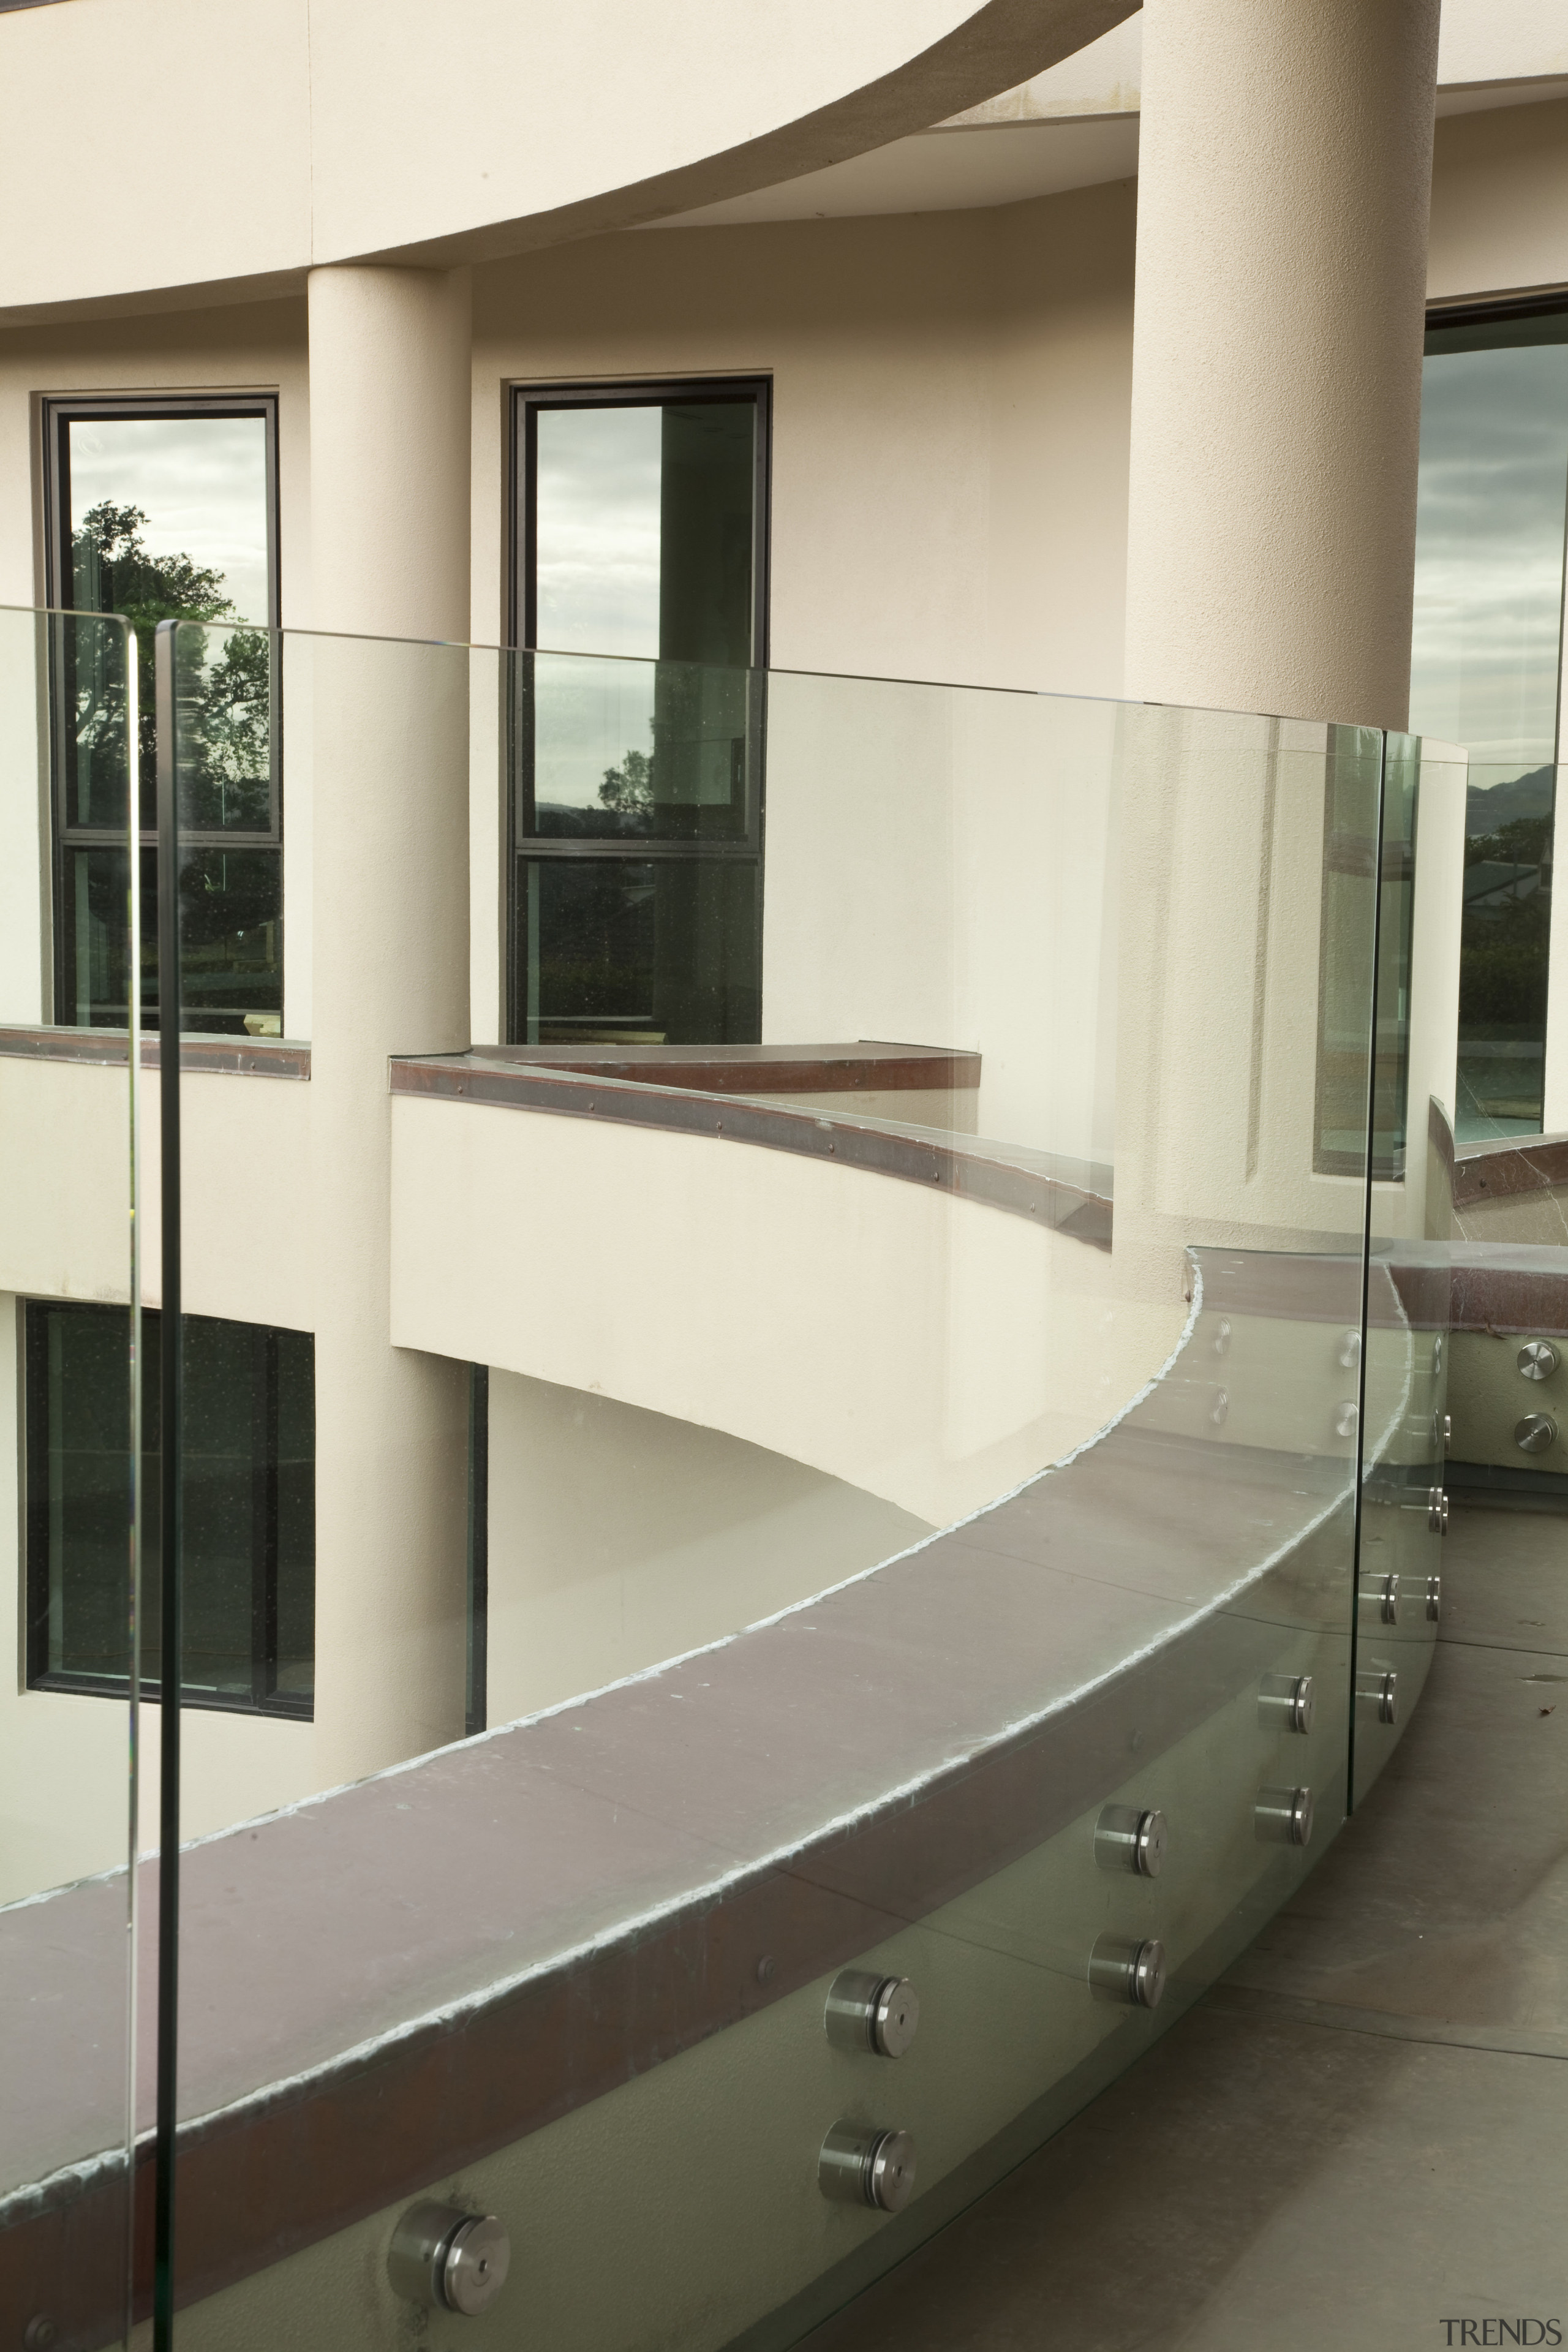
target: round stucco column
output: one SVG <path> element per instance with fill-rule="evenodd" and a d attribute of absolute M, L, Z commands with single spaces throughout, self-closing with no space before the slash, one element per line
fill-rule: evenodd
<path fill-rule="evenodd" d="M 469 627 L 471 302 L 469 272 L 352 266 L 315 268 L 309 278 L 312 625 L 319 630 L 467 641 Z"/>
<path fill-rule="evenodd" d="M 1398 727 L 1406 720 L 1421 365 L 1438 0 L 1146 0 L 1144 26 L 1130 499 L 1126 688 L 1133 698 Z"/>
<path fill-rule="evenodd" d="M 317 1769 L 323 1784 L 351 1779 L 463 1733 L 468 1368 L 393 1344 L 393 1174 L 389 1056 L 462 1049 L 468 1043 L 468 788 L 470 334 L 467 276 L 377 268 L 319 268 L 310 278 L 312 598 L 315 630 L 285 648 L 284 709 L 310 730 L 313 857 L 312 1120 L 317 1392 Z"/>

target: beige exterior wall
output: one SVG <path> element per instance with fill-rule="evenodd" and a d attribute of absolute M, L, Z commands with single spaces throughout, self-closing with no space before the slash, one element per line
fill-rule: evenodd
<path fill-rule="evenodd" d="M 492 642 L 503 628 L 502 387 L 508 381 L 746 373 L 772 374 L 774 389 L 772 660 L 782 667 L 1045 688 L 1076 694 L 1117 692 L 1135 190 L 1124 183 L 994 211 L 638 234 L 563 247 L 476 273 L 475 329 L 475 636 Z"/>
<path fill-rule="evenodd" d="M 590 1391 L 492 1370 L 489 1384 L 488 1712 L 492 1726 L 559 1703 L 728 1634 L 890 1557 L 932 1531 L 929 1522 L 783 1454 Z"/>

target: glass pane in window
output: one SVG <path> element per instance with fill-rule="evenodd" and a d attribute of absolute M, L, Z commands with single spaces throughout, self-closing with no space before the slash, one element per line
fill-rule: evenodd
<path fill-rule="evenodd" d="M 753 659 L 753 522 L 755 404 L 748 401 L 671 403 L 663 409 L 661 444 L 659 655 L 667 660 L 742 667 Z"/>
<path fill-rule="evenodd" d="M 122 630 L 83 626 L 64 614 L 48 623 L 51 679 L 62 774 L 60 789 L 63 820 L 68 827 L 124 832 L 127 824 L 126 763 L 130 636 Z M 142 714 L 142 740 L 149 758 L 153 745 L 146 713 Z"/>
<path fill-rule="evenodd" d="M 1456 1131 L 1460 1141 L 1542 1128 L 1550 897 L 1568 475 L 1568 315 L 1433 329 L 1425 366 L 1411 707 L 1413 728 L 1469 749 Z"/>
<path fill-rule="evenodd" d="M 756 404 L 750 398 L 537 408 L 533 490 L 533 643 L 547 649 L 745 666 L 753 661 Z"/>
<path fill-rule="evenodd" d="M 658 404 L 574 405 L 538 411 L 535 480 L 535 643 L 562 650 L 657 657 L 659 645 L 662 495 L 662 412 Z"/>
<path fill-rule="evenodd" d="M 282 1028 L 282 853 L 275 848 L 238 849 L 208 846 L 186 850 L 181 864 L 181 927 L 184 1027 L 207 1033 L 279 1035 Z"/>
<path fill-rule="evenodd" d="M 276 1702 L 289 1711 L 308 1711 L 314 1680 L 314 1349 L 311 1335 L 205 1317 L 184 1318 L 184 1691 L 193 1701 L 247 1708 Z M 29 1680 L 122 1689 L 126 1681 L 124 1617 L 125 1494 L 129 1422 L 124 1370 L 127 1317 L 122 1307 L 33 1302 L 26 1308 L 27 1507 L 30 1606 Z M 143 1556 L 142 1656 L 144 1685 L 155 1687 L 161 1674 L 159 1460 L 161 1424 L 157 1311 L 143 1312 Z"/>
<path fill-rule="evenodd" d="M 276 1570 L 274 1623 L 269 1630 L 270 1688 L 279 1697 L 309 1703 L 314 1691 L 315 1450 L 314 1341 L 309 1334 L 280 1329 L 270 1336 L 276 1344 L 276 1434 L 272 1454 L 276 1488 Z"/>
<path fill-rule="evenodd" d="M 1548 764 L 1523 775 L 1472 763 L 1468 772 L 1461 942 L 1457 1132 L 1462 1141 L 1541 1130 L 1542 1124 L 1556 769 Z"/>
<path fill-rule="evenodd" d="M 33 1621 L 37 1657 L 47 1672 L 117 1677 L 123 1684 L 126 1674 L 126 1547 L 130 1398 L 125 1372 L 129 1324 L 126 1309 L 62 1310 L 33 1309 L 27 1324 L 29 1545 L 35 1562 Z"/>
<path fill-rule="evenodd" d="M 176 692 L 179 703 L 179 781 L 181 829 L 185 834 L 277 831 L 275 716 L 270 634 L 259 627 L 180 631 L 175 641 Z"/>
<path fill-rule="evenodd" d="M 521 656 L 518 665 L 521 700 L 519 830 L 523 835 L 548 838 L 743 839 L 755 829 L 762 768 L 762 680 L 758 674 L 677 662 L 605 661 L 540 654 Z"/>
<path fill-rule="evenodd" d="M 62 862 L 61 925 L 60 949 L 66 983 L 65 1000 L 57 1005 L 57 1017 L 63 1023 L 83 1026 L 125 1026 L 127 1022 L 130 941 L 129 855 L 125 847 L 72 845 L 66 847 Z M 143 892 L 152 891 L 154 861 L 150 852 L 142 860 Z M 143 981 L 154 981 L 143 928 Z M 144 921 L 152 904 L 150 897 L 143 899 Z M 143 1003 L 143 1019 L 149 1018 L 150 1008 Z"/>
<path fill-rule="evenodd" d="M 1424 371 L 1411 719 L 1413 730 L 1463 745 L 1500 780 L 1551 762 L 1555 750 L 1568 457 L 1568 321 L 1550 319 L 1512 328 L 1434 330 Z M 1504 333 L 1531 340 L 1476 349 L 1476 338 L 1498 341 Z"/>
<path fill-rule="evenodd" d="M 664 1043 L 755 1041 L 760 1034 L 760 869 L 752 859 L 668 858 L 641 861 L 595 857 L 520 860 L 517 958 L 523 1040 L 530 1043 L 567 1042 L 584 1038 Z"/>
<path fill-rule="evenodd" d="M 132 622 L 140 652 L 142 824 L 153 823 L 153 638 L 158 620 L 183 615 L 268 622 L 270 618 L 266 417 L 189 413 L 172 416 L 76 416 L 64 419 L 60 452 L 65 601 L 77 610 L 122 614 Z M 110 821 L 70 812 L 69 823 Z"/>

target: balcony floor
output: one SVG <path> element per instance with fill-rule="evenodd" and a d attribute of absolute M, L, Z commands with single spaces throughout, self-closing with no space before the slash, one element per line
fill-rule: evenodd
<path fill-rule="evenodd" d="M 1568 2159 L 1568 1518 L 1501 1510 L 1455 1509 L 1445 1558 L 1445 1618 L 1424 1702 L 1381 1781 L 1294 1904 L 1155 2050 L 1028 2162 L 888 2277 L 805 2340 L 813 2352 L 1253 2352 L 1268 2343 L 1300 2352 L 1412 2352 L 1450 2340 L 1442 2320 L 1494 2321 L 1467 2340 L 1498 2342 L 1497 2319 L 1568 2319 L 1563 2192 Z"/>

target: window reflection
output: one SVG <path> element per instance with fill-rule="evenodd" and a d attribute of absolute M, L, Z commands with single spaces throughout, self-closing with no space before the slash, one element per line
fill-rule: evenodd
<path fill-rule="evenodd" d="M 309 1716 L 314 1669 L 314 1341 L 306 1333 L 198 1316 L 184 1318 L 184 1619 L 182 1685 L 186 1703 Z M 110 1695 L 125 1690 L 130 1674 L 127 1527 L 130 1431 L 124 1307 L 30 1301 L 25 1310 L 28 1685 Z M 151 1696 L 160 1679 L 159 1313 L 143 1311 L 142 1675 Z"/>
<path fill-rule="evenodd" d="M 220 625 L 182 639 L 182 833 L 196 851 L 217 851 L 238 835 L 256 845 L 201 860 L 205 889 L 187 974 L 186 1026 L 273 1034 L 281 1028 L 281 865 L 277 687 L 267 625 L 275 615 L 276 582 L 271 543 L 272 403 L 201 404 L 163 415 L 142 404 L 116 414 L 107 403 L 50 405 L 57 595 L 79 610 L 121 613 L 131 623 L 138 672 L 137 824 L 149 844 L 155 824 L 154 635 L 160 620 L 185 617 Z M 112 745 L 129 689 L 115 654 L 60 629 L 53 666 L 58 767 L 57 1018 L 123 1024 L 130 910 L 107 878 L 122 868 L 127 784 Z M 156 919 L 150 895 L 143 903 L 142 997 L 149 1023 L 157 1020 Z M 217 985 L 216 940 L 226 938 L 236 986 Z M 143 890 L 151 892 L 155 872 L 143 859 Z"/>
<path fill-rule="evenodd" d="M 679 1042 L 746 1040 L 759 1034 L 760 931 L 754 908 L 760 880 L 763 758 L 761 436 L 763 387 L 732 387 L 658 396 L 597 393 L 528 396 L 520 403 L 521 515 L 519 604 L 526 642 L 542 649 L 517 663 L 513 693 L 514 828 L 520 849 L 550 846 L 563 870 L 549 880 L 543 856 L 520 857 L 514 887 L 513 1034 L 536 1041 L 552 1029 L 575 1035 L 658 1034 Z M 657 844 L 663 855 L 643 898 L 629 864 L 572 879 L 576 856 L 602 860 L 607 843 Z M 707 845 L 723 845 L 737 856 L 731 878 L 674 872 L 672 864 Z"/>
<path fill-rule="evenodd" d="M 1411 716 L 1414 730 L 1467 746 L 1471 755 L 1462 933 L 1457 1131 L 1461 1139 L 1542 1129 L 1552 844 L 1568 478 L 1568 314 L 1435 327 L 1429 333 L 1424 377 Z"/>

